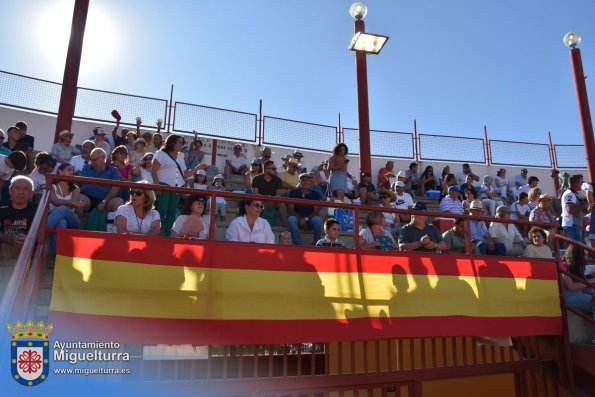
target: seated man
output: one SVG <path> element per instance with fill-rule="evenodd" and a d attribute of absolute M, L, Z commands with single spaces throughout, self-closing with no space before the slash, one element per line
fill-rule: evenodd
<path fill-rule="evenodd" d="M 10 200 L 4 201 L 0 201 L 0 242 L 4 243 L 8 248 L 9 254 L 5 255 L 3 259 L 16 259 L 22 247 L 30 227 L 37 208 L 31 201 L 34 190 L 33 181 L 29 178 L 25 176 L 15 176 L 12 180 L 9 188 Z"/>
<path fill-rule="evenodd" d="M 283 183 L 281 179 L 277 175 L 277 169 L 273 161 L 269 160 L 263 164 L 263 173 L 254 177 L 252 181 L 252 190 L 254 194 L 258 194 L 272 196 L 280 196 Z M 274 204 L 265 202 L 265 207 L 261 213 L 260 216 L 268 221 L 272 227 L 276 225 L 276 213 Z M 283 226 L 285 226 L 286 220 L 283 216 L 281 219 Z"/>
<path fill-rule="evenodd" d="M 85 140 L 81 147 L 81 154 L 72 157 L 69 163 L 74 167 L 75 175 L 79 175 L 79 174 L 84 166 L 90 164 L 89 156 L 91 152 L 95 147 L 94 141 L 89 140 Z"/>
<path fill-rule="evenodd" d="M 372 182 L 372 178 L 370 172 L 365 172 L 361 174 L 361 182 L 357 185 L 358 190 L 358 194 L 362 204 L 367 205 L 371 205 L 373 201 L 377 198 L 375 186 Z"/>
<path fill-rule="evenodd" d="M 489 234 L 484 220 L 469 219 L 470 227 L 470 232 L 472 241 L 477 247 L 482 255 L 495 255 L 504 256 L 506 253 L 506 247 L 501 243 L 496 243 L 494 239 Z M 477 200 L 471 203 L 470 210 L 470 215 L 483 216 L 483 205 L 481 201 Z"/>
<path fill-rule="evenodd" d="M 520 170 L 520 175 L 517 175 L 514 177 L 512 186 L 510 188 L 512 195 L 513 199 L 517 199 L 519 192 L 518 190 L 523 186 L 528 184 L 527 173 L 528 175 L 528 169 L 524 168 Z"/>
<path fill-rule="evenodd" d="M 96 208 L 100 211 L 114 211 L 125 202 L 119 196 L 120 188 L 101 185 L 81 184 L 80 189 L 80 198 L 83 203 L 83 209 L 86 211 Z M 106 164 L 106 154 L 104 150 L 100 148 L 96 148 L 91 151 L 90 158 L 91 164 L 84 166 L 80 174 L 81 177 L 85 177 L 103 179 L 116 181 L 120 181 L 120 174 L 116 168 Z"/>
<path fill-rule="evenodd" d="M 24 121 L 20 121 L 14 124 L 19 131 L 18 147 L 11 150 L 22 150 L 26 156 L 27 160 L 27 166 L 26 168 L 28 172 L 33 169 L 33 163 L 35 155 L 34 152 L 34 136 L 28 134 L 28 126 Z"/>
<path fill-rule="evenodd" d="M 448 188 L 448 195 L 443 198 L 440 202 L 440 211 L 442 212 L 462 215 L 464 213 L 464 209 L 462 203 L 459 199 L 459 193 L 460 191 L 459 186 L 455 185 Z"/>
<path fill-rule="evenodd" d="M 442 236 L 437 228 L 431 224 L 427 224 L 427 215 L 411 215 L 412 219 L 410 223 L 404 226 L 401 230 L 399 238 L 399 246 L 401 251 L 433 252 L 446 250 L 448 246 L 443 240 Z M 418 211 L 426 211 L 428 207 L 422 202 L 417 202 L 412 209 Z"/>
<path fill-rule="evenodd" d="M 74 134 L 68 130 L 64 130 L 59 133 L 59 141 L 52 146 L 51 151 L 52 156 L 56 159 L 58 163 L 69 163 L 72 157 L 76 155 L 80 155 L 80 150 L 71 144 Z"/>
<path fill-rule="evenodd" d="M 457 218 L 453 227 L 442 234 L 444 241 L 448 247 L 444 251 L 452 253 L 466 253 L 466 241 L 467 229 L 465 219 L 461 218 Z M 479 254 L 479 250 L 476 245 L 472 244 L 472 254 Z"/>
<path fill-rule="evenodd" d="M 393 184 L 392 188 L 396 195 L 394 206 L 397 209 L 401 209 L 405 210 L 413 208 L 414 204 L 413 200 L 410 194 L 404 191 L 405 183 L 401 181 L 398 181 Z M 401 222 L 409 222 L 411 219 L 410 215 L 406 214 L 399 214 Z"/>
<path fill-rule="evenodd" d="M 394 165 L 394 161 L 387 161 L 386 165 L 378 171 L 378 188 L 390 189 L 391 181 L 390 183 L 390 178 L 394 178 L 395 174 L 393 173 Z"/>
<path fill-rule="evenodd" d="M 287 205 L 289 214 L 288 221 L 288 227 L 291 233 L 294 245 L 303 245 L 303 241 L 299 229 L 313 229 L 313 240 L 312 245 L 314 245 L 321 239 L 323 222 L 321 216 L 319 215 L 320 207 L 311 205 L 300 205 L 291 203 Z M 290 191 L 288 197 L 291 198 L 316 201 L 320 201 L 322 197 L 319 193 L 310 189 L 311 181 L 311 175 L 308 173 L 303 173 L 299 175 L 300 186 Z"/>
<path fill-rule="evenodd" d="M 299 165 L 299 173 L 303 173 L 307 172 L 307 166 L 305 162 L 303 160 L 303 155 L 301 151 L 297 150 L 296 149 L 292 155 L 292 156 Z"/>
<path fill-rule="evenodd" d="M 226 155 L 225 175 L 225 179 L 229 179 L 232 174 L 239 175 L 244 175 L 248 169 L 248 160 L 246 156 L 242 153 L 242 145 L 238 143 L 234 144 L 233 153 Z"/>
<path fill-rule="evenodd" d="M 467 175 L 471 175 L 473 181 L 477 182 L 480 180 L 479 176 L 475 175 L 472 171 L 469 164 L 466 163 L 462 165 L 462 172 L 456 174 L 456 178 L 458 186 L 459 185 L 461 185 L 465 183 L 467 178 Z"/>
<path fill-rule="evenodd" d="M 300 168 L 298 163 L 296 159 L 292 159 L 288 161 L 287 170 L 279 173 L 279 177 L 281 178 L 283 185 L 283 189 L 291 190 L 296 188 L 300 182 L 299 177 L 300 176 L 299 169 Z"/>
<path fill-rule="evenodd" d="M 109 141 L 106 137 L 106 134 L 103 128 L 99 126 L 95 126 L 93 130 L 93 136 L 91 139 L 94 143 L 96 148 L 102 148 L 106 154 L 111 154 L 112 148 Z"/>
<path fill-rule="evenodd" d="M 418 174 L 418 165 L 415 161 L 409 164 L 409 169 L 405 171 L 405 174 L 408 179 L 410 186 L 411 191 L 416 194 L 418 194 L 417 193 L 419 189 L 419 183 L 420 177 Z"/>
<path fill-rule="evenodd" d="M 39 152 L 36 156 L 34 161 L 35 167 L 29 176 L 34 183 L 34 202 L 39 202 L 41 195 L 45 189 L 46 181 L 46 175 L 54 173 L 56 166 L 56 159 L 52 155 L 47 152 Z"/>

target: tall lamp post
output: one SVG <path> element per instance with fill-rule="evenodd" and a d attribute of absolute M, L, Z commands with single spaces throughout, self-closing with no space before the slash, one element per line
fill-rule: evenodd
<path fill-rule="evenodd" d="M 367 13 L 367 6 L 361 2 L 355 2 L 350 8 L 350 14 L 355 20 L 355 32 L 348 50 L 355 51 L 358 105 L 358 124 L 359 138 L 360 160 L 360 172 L 371 172 L 371 161 L 370 138 L 368 97 L 367 71 L 366 54 L 379 54 L 388 39 L 387 36 L 366 33 L 364 19 Z"/>
<path fill-rule="evenodd" d="M 595 142 L 593 134 L 593 129 L 588 99 L 585 81 L 586 78 L 583 71 L 582 60 L 580 51 L 577 47 L 581 40 L 580 34 L 573 32 L 568 32 L 563 39 L 564 44 L 571 49 L 570 55 L 573 73 L 580 117 L 586 156 L 589 178 L 589 182 L 595 182 Z"/>

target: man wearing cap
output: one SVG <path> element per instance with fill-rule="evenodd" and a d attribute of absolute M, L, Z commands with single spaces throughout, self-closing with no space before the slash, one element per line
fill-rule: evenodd
<path fill-rule="evenodd" d="M 412 209 L 414 205 L 413 199 L 409 193 L 405 192 L 405 183 L 402 181 L 398 181 L 393 184 L 392 189 L 395 193 L 395 200 L 394 207 L 397 209 L 401 209 L 405 210 Z M 399 214 L 401 222 L 406 223 L 411 220 L 411 216 L 407 214 Z"/>
<path fill-rule="evenodd" d="M 459 199 L 459 193 L 460 191 L 459 186 L 455 185 L 448 188 L 448 195 L 443 198 L 440 202 L 440 211 L 442 212 L 462 215 L 464 213 L 464 209 L 462 203 Z"/>
<path fill-rule="evenodd" d="M 266 162 L 271 160 L 272 154 L 271 148 L 267 147 L 262 147 L 260 153 L 260 159 L 262 164 L 265 164 Z"/>
<path fill-rule="evenodd" d="M 442 236 L 437 228 L 431 224 L 427 224 L 427 215 L 411 215 L 411 222 L 402 228 L 399 237 L 399 246 L 401 251 L 433 252 L 438 251 L 442 251 L 448 249 L 448 245 L 443 240 Z M 422 202 L 417 202 L 412 209 L 416 211 L 427 211 L 426 205 Z"/>
<path fill-rule="evenodd" d="M 390 178 L 395 178 L 395 174 L 393 173 L 394 165 L 394 161 L 387 161 L 385 167 L 381 168 L 378 172 L 378 188 L 390 189 L 390 183 L 391 185 Z"/>
<path fill-rule="evenodd" d="M 95 143 L 95 147 L 103 149 L 106 154 L 107 155 L 111 154 L 111 147 L 109 142 L 106 138 L 106 134 L 103 128 L 99 126 L 96 126 L 93 130 L 94 135 L 92 139 Z"/>
<path fill-rule="evenodd" d="M 283 171 L 287 171 L 289 167 L 289 161 L 293 158 L 292 155 L 288 154 L 287 154 L 281 158 L 282 163 L 281 168 L 282 166 Z"/>
<path fill-rule="evenodd" d="M 472 241 L 477 247 L 482 255 L 495 255 L 504 256 L 506 253 L 506 248 L 503 243 L 498 243 L 489 235 L 485 221 L 469 218 L 470 233 Z M 483 206 L 482 202 L 478 200 L 474 200 L 470 206 L 470 215 L 475 216 L 483 216 Z"/>
<path fill-rule="evenodd" d="M 528 180 L 527 176 L 529 171 L 525 168 L 524 168 L 520 170 L 520 175 L 516 175 L 513 180 L 513 186 L 510 187 L 511 192 L 514 199 L 518 199 L 519 189 L 523 186 L 524 186 L 528 184 Z"/>
<path fill-rule="evenodd" d="M 301 151 L 295 150 L 292 156 L 297 162 L 299 166 L 299 172 L 302 173 L 307 172 L 307 167 L 305 163 L 304 161 L 303 163 L 303 155 Z"/>
<path fill-rule="evenodd" d="M 583 235 L 583 221 L 585 213 L 587 209 L 587 204 L 586 200 L 581 200 L 579 196 L 579 192 L 583 183 L 583 176 L 580 174 L 575 174 L 570 177 L 569 182 L 570 187 L 562 194 L 562 226 L 569 238 L 582 243 L 584 242 Z"/>
<path fill-rule="evenodd" d="M 95 148 L 95 144 L 92 140 L 87 140 L 82 143 L 81 149 L 81 154 L 72 157 L 69 162 L 74 168 L 75 175 L 79 174 L 84 166 L 90 164 L 90 155 L 91 151 Z"/>
<path fill-rule="evenodd" d="M 59 141 L 52 146 L 51 151 L 52 156 L 56 159 L 58 163 L 69 163 L 73 156 L 81 154 L 80 150 L 71 144 L 74 134 L 68 130 L 64 130 L 59 133 Z"/>
<path fill-rule="evenodd" d="M 300 233 L 300 229 L 309 229 L 313 230 L 313 239 L 312 246 L 322 237 L 323 221 L 319 213 L 320 207 L 316 206 L 291 203 L 287 205 L 289 217 L 288 218 L 288 227 L 291 233 L 294 245 L 303 245 L 303 241 Z M 306 200 L 319 201 L 323 198 L 318 192 L 310 189 L 311 185 L 311 175 L 307 173 L 301 173 L 299 176 L 299 187 L 289 191 L 289 198 Z"/>
<path fill-rule="evenodd" d="M 248 160 L 246 156 L 242 153 L 242 144 L 236 143 L 233 149 L 233 153 L 231 153 L 226 156 L 225 175 L 225 179 L 229 179 L 232 174 L 239 175 L 244 175 L 248 168 Z"/>

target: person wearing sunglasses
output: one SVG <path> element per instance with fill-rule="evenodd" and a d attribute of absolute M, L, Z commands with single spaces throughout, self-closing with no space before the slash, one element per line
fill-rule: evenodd
<path fill-rule="evenodd" d="M 205 215 L 206 204 L 207 202 L 204 196 L 194 194 L 189 196 L 185 199 L 183 209 L 180 216 L 178 216 L 172 228 L 171 233 L 172 237 L 183 237 L 203 240 L 208 238 L 209 226 L 210 220 L 209 215 Z"/>
<path fill-rule="evenodd" d="M 155 198 L 155 193 L 151 190 L 132 188 L 130 191 L 130 199 L 128 203 L 122 205 L 116 210 L 115 221 L 116 231 L 119 233 L 129 233 L 149 235 L 159 235 L 161 226 L 160 215 L 154 208 Z M 138 185 L 147 185 L 148 181 L 139 181 Z"/>
<path fill-rule="evenodd" d="M 275 244 L 275 237 L 269 224 L 266 220 L 259 216 L 264 208 L 262 201 L 257 199 L 247 199 L 239 202 L 239 215 L 230 224 L 226 232 L 225 241 L 245 242 L 258 243 Z"/>

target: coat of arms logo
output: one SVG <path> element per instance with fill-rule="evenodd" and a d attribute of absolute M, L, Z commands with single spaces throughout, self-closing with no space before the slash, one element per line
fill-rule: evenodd
<path fill-rule="evenodd" d="M 53 328 L 53 324 L 46 325 L 41 321 L 35 324 L 30 320 L 24 324 L 19 321 L 14 326 L 7 324 L 8 331 L 12 334 L 11 343 L 11 371 L 13 379 L 17 382 L 25 386 L 36 386 L 45 380 L 49 373 L 49 334 Z"/>

